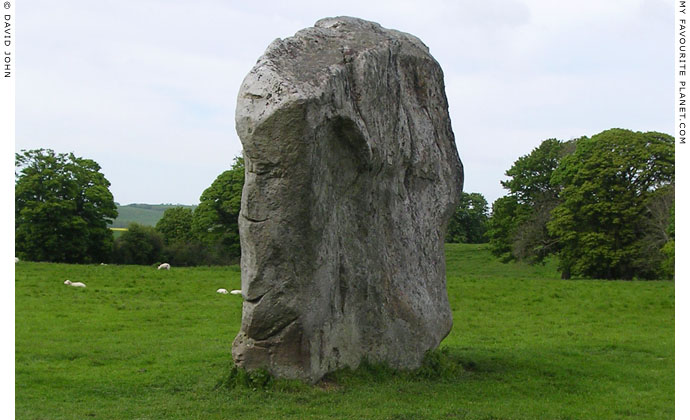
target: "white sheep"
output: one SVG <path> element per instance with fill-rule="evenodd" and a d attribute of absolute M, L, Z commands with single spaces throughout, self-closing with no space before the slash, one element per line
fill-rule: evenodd
<path fill-rule="evenodd" d="M 234 290 L 230 291 L 230 294 L 237 295 L 241 295 L 241 290 Z"/>
<path fill-rule="evenodd" d="M 216 292 L 220 294 L 228 294 L 228 290 L 223 288 L 219 288 Z"/>
<path fill-rule="evenodd" d="M 15 257 L 15 263 L 18 263 L 20 260 L 18 257 Z"/>
<path fill-rule="evenodd" d="M 161 263 L 157 268 L 158 270 L 165 269 L 170 270 L 171 267 L 169 263 Z"/>
<path fill-rule="evenodd" d="M 65 280 L 64 284 L 67 285 L 69 285 L 73 287 L 84 287 L 85 289 L 86 285 L 84 283 L 80 282 L 72 282 L 69 280 Z"/>

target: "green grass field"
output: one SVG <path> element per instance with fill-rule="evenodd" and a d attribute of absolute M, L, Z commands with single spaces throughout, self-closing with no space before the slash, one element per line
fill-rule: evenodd
<path fill-rule="evenodd" d="M 335 374 L 316 386 L 278 380 L 266 386 L 228 386 L 231 369 L 230 347 L 241 321 L 241 297 L 215 294 L 216 288 L 240 288 L 239 267 L 186 268 L 158 271 L 154 267 L 78 265 L 19 262 L 16 267 L 16 419 L 31 419 L 485 419 L 671 419 L 674 415 L 674 282 L 560 280 L 552 264 L 534 267 L 496 262 L 482 245 L 447 245 L 448 290 L 454 316 L 454 329 L 442 344 L 443 349 L 420 374 L 396 374 L 376 366 Z M 62 284 L 65 279 L 87 283 L 87 289 L 72 288 Z"/>

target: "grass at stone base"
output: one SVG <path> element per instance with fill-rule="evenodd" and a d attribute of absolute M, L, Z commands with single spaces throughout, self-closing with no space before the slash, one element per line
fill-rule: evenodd
<path fill-rule="evenodd" d="M 239 288 L 238 267 L 179 268 L 161 272 L 152 267 L 64 265 L 20 262 L 16 267 L 16 419 L 30 419 L 408 419 L 668 419 L 674 416 L 674 285 L 671 281 L 643 282 L 560 280 L 552 264 L 534 267 L 496 262 L 482 245 L 448 245 L 447 250 L 448 288 L 455 324 L 439 351 L 431 355 L 420 373 L 396 373 L 375 364 L 357 370 L 337 372 L 315 387 L 291 381 L 270 381 L 257 375 L 239 380 L 232 373 L 229 350 L 241 319 L 241 298 L 214 293 L 218 287 Z M 87 283 L 87 289 L 71 288 L 62 284 L 65 279 Z"/>

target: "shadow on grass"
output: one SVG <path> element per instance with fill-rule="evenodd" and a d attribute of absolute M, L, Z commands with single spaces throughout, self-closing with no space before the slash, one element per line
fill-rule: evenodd
<path fill-rule="evenodd" d="M 464 360 L 461 356 L 447 348 L 427 352 L 420 367 L 413 370 L 401 370 L 395 369 L 383 363 L 371 362 L 367 360 L 362 361 L 356 369 L 346 368 L 329 373 L 315 384 L 311 385 L 300 380 L 291 380 L 275 378 L 265 369 L 249 371 L 233 366 L 228 374 L 219 380 L 216 385 L 215 389 L 237 389 L 268 390 L 288 392 L 295 392 L 316 387 L 326 391 L 336 391 L 345 386 L 367 383 L 382 383 L 392 381 L 419 381 L 452 382 L 459 380 L 478 368 L 477 364 L 473 361 Z"/>
<path fill-rule="evenodd" d="M 505 352 L 485 353 L 463 349 L 445 347 L 427 353 L 420 367 L 413 370 L 397 370 L 383 363 L 364 361 L 355 369 L 345 368 L 326 375 L 314 385 L 302 381 L 275 378 L 266 370 L 247 371 L 233 366 L 228 374 L 218 381 L 215 389 L 223 389 L 293 393 L 321 391 L 330 392 L 342 392 L 374 384 L 394 386 L 417 383 L 423 387 L 447 384 L 472 393 L 471 388 L 484 389 L 484 396 L 504 392 L 516 388 L 524 392 L 534 392 L 538 394 L 544 390 L 548 390 L 556 395 L 578 395 L 599 389 L 603 391 L 627 372 L 611 371 L 610 360 L 600 360 L 588 351 L 586 359 L 582 354 L 572 354 L 554 349 L 539 352 L 522 349 Z M 627 378 L 639 382 L 644 378 L 632 378 L 628 372 Z"/>

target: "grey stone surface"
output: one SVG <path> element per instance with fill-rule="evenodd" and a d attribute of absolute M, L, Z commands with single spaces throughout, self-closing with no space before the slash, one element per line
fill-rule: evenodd
<path fill-rule="evenodd" d="M 452 317 L 446 290 L 443 240 L 446 227 L 462 188 L 463 172 L 451 128 L 442 70 L 420 39 L 408 34 L 383 28 L 375 23 L 349 17 L 326 18 L 288 38 L 272 42 L 245 79 L 238 95 L 236 127 L 244 148 L 246 175 L 240 218 L 242 290 L 244 301 L 241 330 L 232 345 L 235 364 L 248 369 L 265 368 L 277 376 L 317 381 L 326 373 L 346 366 L 355 367 L 365 358 L 403 369 L 419 367 L 425 352 L 436 347 L 452 328 Z"/>

